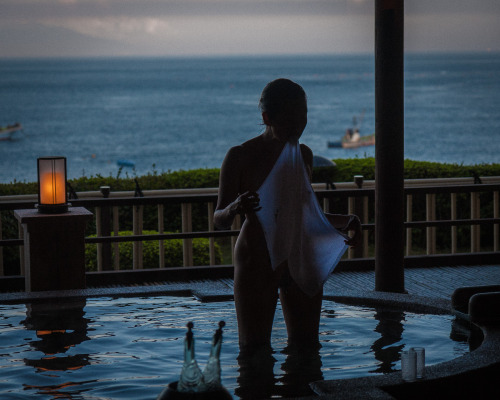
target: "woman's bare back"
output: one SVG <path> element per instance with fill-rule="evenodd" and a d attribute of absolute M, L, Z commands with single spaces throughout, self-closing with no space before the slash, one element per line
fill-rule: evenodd
<path fill-rule="evenodd" d="M 259 135 L 238 146 L 233 147 L 228 153 L 231 163 L 230 168 L 236 168 L 232 171 L 239 173 L 239 192 L 243 193 L 247 191 L 256 192 L 262 184 L 271 171 L 279 156 L 285 144 L 286 143 L 273 139 L 268 139 L 263 135 Z M 306 146 L 301 143 L 301 149 L 303 158 L 308 169 L 310 172 L 312 165 L 312 151 Z"/>

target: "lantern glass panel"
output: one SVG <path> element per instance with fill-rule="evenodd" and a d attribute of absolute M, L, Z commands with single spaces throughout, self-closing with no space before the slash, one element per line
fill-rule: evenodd
<path fill-rule="evenodd" d="M 38 159 L 38 173 L 39 195 L 39 207 L 65 205 L 67 204 L 66 183 L 66 157 L 47 157 Z"/>

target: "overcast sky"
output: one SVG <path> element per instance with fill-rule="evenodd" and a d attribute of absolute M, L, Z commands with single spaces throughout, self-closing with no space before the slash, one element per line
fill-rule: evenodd
<path fill-rule="evenodd" d="M 348 53 L 373 52 L 374 40 L 374 0 L 0 0 L 0 57 L 81 56 L 149 56 L 249 54 Z M 405 0 L 405 33 L 406 51 L 500 51 L 500 0 Z"/>

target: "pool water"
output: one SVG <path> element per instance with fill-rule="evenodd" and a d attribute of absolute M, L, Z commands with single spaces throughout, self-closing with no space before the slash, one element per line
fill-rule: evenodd
<path fill-rule="evenodd" d="M 194 321 L 195 355 L 202 370 L 208 358 L 212 336 L 220 320 L 225 321 L 221 360 L 223 385 L 237 398 L 265 398 L 309 394 L 308 382 L 323 379 L 340 379 L 386 373 L 400 369 L 400 353 L 403 348 L 417 346 L 426 348 L 426 365 L 447 361 L 467 353 L 469 348 L 465 337 L 452 334 L 453 316 L 420 314 L 388 309 L 353 306 L 327 301 L 323 303 L 320 341 L 322 346 L 319 350 L 299 351 L 287 347 L 286 330 L 279 304 L 273 329 L 272 348 L 258 353 L 239 354 L 234 302 L 202 303 L 191 297 L 161 297 L 96 298 L 67 302 L 0 305 L 0 399 L 7 399 L 135 399 L 155 399 L 167 383 L 178 380 L 183 360 L 183 343 L 187 322 Z"/>

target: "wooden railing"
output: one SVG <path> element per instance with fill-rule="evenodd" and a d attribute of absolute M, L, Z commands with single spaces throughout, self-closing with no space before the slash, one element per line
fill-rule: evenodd
<path fill-rule="evenodd" d="M 192 239 L 197 238 L 209 238 L 209 265 L 216 265 L 215 250 L 216 240 L 223 238 L 230 239 L 230 249 L 231 255 L 241 224 L 240 218 L 236 219 L 231 229 L 226 231 L 216 230 L 213 224 L 214 205 L 217 199 L 217 190 L 213 188 L 157 191 L 143 191 L 144 197 L 134 197 L 134 192 L 112 192 L 106 199 L 99 191 L 78 193 L 78 200 L 71 200 L 72 205 L 90 208 L 95 214 L 95 237 L 85 237 L 86 244 L 97 244 L 97 259 L 98 271 L 120 270 L 118 243 L 123 242 L 133 242 L 133 269 L 154 268 L 165 268 L 164 247 L 166 241 L 173 239 L 183 239 L 183 267 L 193 266 L 193 252 Z M 407 214 L 406 229 L 406 256 L 414 264 L 425 264 L 426 259 L 433 263 L 439 262 L 437 258 L 445 258 L 447 264 L 486 263 L 500 259 L 499 246 L 499 203 L 500 177 L 483 177 L 480 184 L 475 184 L 472 178 L 456 179 L 406 180 L 405 186 Z M 356 264 L 373 265 L 374 207 L 374 181 L 337 183 L 334 189 L 325 189 L 325 184 L 317 184 L 313 186 L 326 211 L 358 214 L 361 218 L 364 230 L 363 245 L 358 249 L 350 249 L 345 264 L 351 266 Z M 5 275 L 3 248 L 7 246 L 19 246 L 20 261 L 19 270 L 21 276 L 24 272 L 23 245 L 22 229 L 18 229 L 18 237 L 2 238 L 2 223 L 15 209 L 32 208 L 36 202 L 36 196 L 0 196 L 0 276 Z M 157 265 L 143 265 L 143 241 L 157 240 L 159 244 L 159 257 Z M 179 207 L 181 226 L 178 232 L 170 233 L 165 231 L 165 207 Z M 118 236 L 120 229 L 119 211 L 121 207 L 132 207 L 132 235 Z M 144 234 L 144 207 L 157 207 L 157 234 Z M 193 204 L 206 204 L 206 230 L 193 230 Z M 439 253 L 437 247 L 437 229 L 450 229 L 449 251 Z M 460 226 L 470 226 L 470 250 L 458 249 Z M 425 219 L 415 220 L 415 199 L 425 197 Z M 425 250 L 414 247 L 414 233 L 418 230 L 425 230 Z M 481 243 L 481 226 L 487 226 L 492 229 L 491 240 L 483 247 Z M 443 196 L 450 197 L 446 212 L 437 203 L 438 195 L 442 201 Z M 488 215 L 481 205 L 481 196 L 488 196 Z M 468 197 L 467 219 L 463 216 L 465 211 L 458 204 L 463 204 L 464 196 Z"/>

